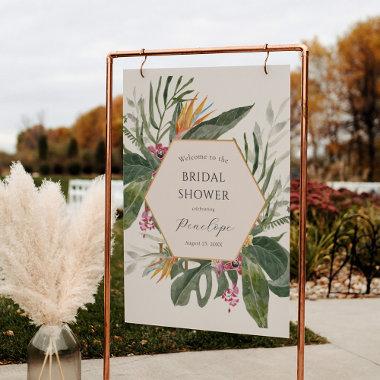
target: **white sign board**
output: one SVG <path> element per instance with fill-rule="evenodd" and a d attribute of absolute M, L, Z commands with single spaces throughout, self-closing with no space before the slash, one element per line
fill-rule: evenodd
<path fill-rule="evenodd" d="M 144 70 L 144 79 L 138 70 L 124 70 L 124 224 L 125 276 L 125 317 L 127 322 L 271 336 L 287 337 L 289 333 L 289 158 L 290 147 L 289 126 L 289 66 L 270 66 L 268 76 L 261 67 L 227 67 Z"/>

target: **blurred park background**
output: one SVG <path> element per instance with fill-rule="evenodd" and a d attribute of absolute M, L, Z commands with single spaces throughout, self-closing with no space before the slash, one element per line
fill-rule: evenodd
<path fill-rule="evenodd" d="M 0 64 L 2 84 L 0 95 L 0 175 L 6 174 L 11 160 L 20 160 L 30 172 L 45 175 L 90 175 L 104 172 L 105 137 L 104 78 L 105 55 L 108 51 L 122 49 L 234 44 L 287 43 L 305 42 L 311 50 L 310 76 L 309 177 L 314 181 L 380 181 L 380 129 L 379 125 L 380 7 L 377 1 L 337 1 L 332 4 L 322 1 L 319 5 L 297 1 L 287 6 L 282 2 L 268 1 L 265 6 L 244 1 L 230 9 L 222 3 L 218 8 L 214 0 L 210 1 L 202 12 L 201 1 L 194 1 L 186 7 L 175 9 L 173 0 L 159 5 L 152 0 L 124 8 L 118 0 L 106 8 L 102 1 L 89 4 L 80 3 L 76 12 L 71 9 L 70 1 L 47 8 L 42 0 L 33 3 L 4 1 L 0 6 L 0 32 L 5 37 L 0 50 L 3 59 Z M 268 64 L 291 63 L 291 83 L 292 174 L 297 177 L 300 103 L 300 84 L 299 59 L 293 54 L 283 56 L 271 54 Z M 238 64 L 262 64 L 264 56 L 258 54 L 212 57 L 186 57 L 148 59 L 145 68 L 167 65 Z M 122 172 L 122 97 L 117 95 L 114 100 L 113 170 L 116 175 Z M 115 66 L 115 94 L 121 93 L 121 67 L 139 67 L 142 61 L 129 59 Z M 168 23 L 160 17 L 160 10 L 172 20 Z M 271 15 L 266 25 L 261 18 Z"/>
<path fill-rule="evenodd" d="M 309 148 L 308 167 L 309 171 L 307 261 L 307 297 L 311 300 L 322 298 L 380 297 L 380 5 L 378 1 L 296 1 L 292 2 L 270 1 L 261 4 L 245 1 L 232 3 L 212 1 L 206 4 L 198 0 L 178 8 L 175 1 L 160 3 L 150 1 L 126 5 L 118 0 L 109 6 L 104 2 L 75 2 L 71 0 L 50 8 L 41 0 L 32 3 L 4 1 L 0 5 L 0 33 L 4 39 L 0 48 L 2 59 L 0 63 L 0 177 L 7 175 L 11 162 L 19 159 L 39 184 L 45 176 L 60 181 L 66 195 L 71 179 L 92 178 L 105 171 L 105 56 L 108 51 L 127 49 L 305 42 L 310 47 Z M 118 356 L 133 353 L 152 353 L 204 348 L 276 346 L 295 343 L 295 332 L 293 327 L 290 341 L 251 340 L 201 333 L 196 336 L 184 331 L 127 326 L 123 323 L 122 276 L 123 272 L 121 227 L 119 221 L 117 233 L 118 248 L 113 260 L 113 316 L 113 353 Z M 291 63 L 291 233 L 291 298 L 297 298 L 298 217 L 299 209 L 298 191 L 300 96 L 300 70 L 298 57 L 280 58 L 271 54 L 268 64 Z M 0 320 L 0 346 L 3 350 L 0 363 L 24 361 L 25 352 L 19 349 L 33 332 L 23 335 L 26 323 L 16 305 L 1 299 L 3 316 Z M 96 304 L 90 307 L 90 316 L 81 315 L 76 328 L 86 357 L 101 356 L 102 313 L 100 288 Z M 262 64 L 266 55 L 258 57 L 194 58 L 163 59 L 158 62 L 149 59 L 144 67 L 227 64 Z M 114 97 L 113 118 L 113 172 L 116 179 L 122 179 L 122 96 Z M 121 94 L 121 69 L 125 67 L 140 67 L 140 59 L 115 66 L 115 94 Z M 164 334 L 175 341 L 162 348 L 160 340 Z M 321 337 L 309 336 L 309 343 L 325 342 Z"/>
<path fill-rule="evenodd" d="M 311 50 L 310 76 L 309 179 L 320 181 L 380 181 L 380 127 L 379 123 L 380 105 L 380 15 L 353 24 L 331 45 L 325 45 L 317 37 L 304 41 Z M 104 172 L 105 140 L 105 106 L 100 104 L 84 110 L 69 125 L 48 125 L 44 118 L 44 105 L 40 103 L 40 110 L 37 109 L 33 120 L 24 114 L 21 106 L 19 118 L 22 126 L 15 137 L 15 150 L 12 152 L 0 151 L 0 173 L 5 175 L 12 160 L 20 160 L 30 172 L 45 175 L 90 175 Z M 291 120 L 293 157 L 292 162 L 292 173 L 297 177 L 300 109 L 300 75 L 299 68 L 295 67 L 291 74 Z M 114 150 L 113 165 L 113 173 L 120 174 L 122 170 L 122 96 L 117 96 L 114 100 L 113 115 L 113 146 Z"/>
<path fill-rule="evenodd" d="M 77 12 L 73 12 L 69 3 L 58 2 L 55 7 L 46 7 L 41 0 L 32 6 L 24 2 L 22 8 L 10 1 L 0 4 L 0 31 L 9 36 L 0 48 L 4 59 L 0 64 L 3 85 L 1 89 L 0 160 L 0 176 L 5 176 L 12 161 L 20 160 L 39 185 L 45 176 L 60 182 L 66 195 L 74 190 L 73 179 L 89 179 L 105 172 L 105 55 L 110 50 L 147 47 L 198 46 L 271 42 L 276 43 L 306 43 L 310 48 L 308 162 L 309 186 L 307 275 L 312 284 L 309 292 L 311 297 L 324 297 L 334 289 L 344 293 L 369 293 L 380 294 L 380 223 L 380 7 L 376 1 L 319 3 L 296 1 L 289 7 L 282 2 L 268 1 L 265 6 L 243 1 L 231 10 L 224 4 L 217 8 L 214 0 L 210 1 L 203 12 L 199 0 L 174 10 L 174 2 L 169 1 L 159 6 L 153 1 L 124 8 L 119 1 L 103 8 L 100 1 L 92 5 L 79 3 Z M 269 64 L 290 63 L 291 67 L 291 225 L 292 279 L 297 277 L 300 96 L 300 60 L 294 54 L 281 56 L 270 54 Z M 115 180 L 122 180 L 123 106 L 121 92 L 122 68 L 139 67 L 141 59 L 131 59 L 115 64 L 115 97 L 113 101 L 113 146 L 112 169 Z M 148 59 L 144 67 L 200 65 L 263 64 L 264 54 L 248 55 L 226 55 L 214 57 L 180 57 Z M 94 24 L 94 20 L 105 20 L 102 28 Z M 262 21 L 263 15 L 270 16 L 271 23 Z M 172 20 L 168 23 L 161 18 L 164 13 Z M 118 205 L 122 209 L 121 186 Z M 69 200 L 81 199 L 70 195 Z"/>

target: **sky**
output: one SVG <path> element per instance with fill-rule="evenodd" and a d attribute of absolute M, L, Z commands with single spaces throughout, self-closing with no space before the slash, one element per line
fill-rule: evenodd
<path fill-rule="evenodd" d="M 242 0 L 193 0 L 189 1 L 171 0 L 106 0 L 54 0 L 0 0 L 0 150 L 14 152 L 17 133 L 25 126 L 41 121 L 48 127 L 70 126 L 79 115 L 93 107 L 105 103 L 105 59 L 107 52 L 117 50 L 259 44 L 298 43 L 302 40 L 317 36 L 323 44 L 331 45 L 356 22 L 380 14 L 380 0 L 302 0 L 268 0 L 264 1 Z M 144 67 L 159 67 L 263 64 L 265 54 L 236 54 L 232 55 L 177 57 L 149 57 Z M 141 63 L 141 58 L 117 60 L 114 69 L 114 94 L 122 92 L 122 68 L 138 68 Z M 290 64 L 295 68 L 300 61 L 296 53 L 271 53 L 268 64 Z"/>

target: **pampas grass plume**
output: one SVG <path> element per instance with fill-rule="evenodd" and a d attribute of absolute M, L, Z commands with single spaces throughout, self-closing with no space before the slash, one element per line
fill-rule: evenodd
<path fill-rule="evenodd" d="M 78 310 L 93 302 L 97 287 L 103 276 L 104 262 L 104 179 L 100 177 L 94 180 L 80 205 L 73 211 L 66 202 L 59 184 L 46 179 L 38 189 L 33 180 L 20 163 L 15 163 L 11 165 L 10 175 L 0 182 L 0 295 L 10 298 L 22 308 L 36 326 L 75 322 Z M 112 225 L 115 220 L 115 211 L 112 210 Z"/>

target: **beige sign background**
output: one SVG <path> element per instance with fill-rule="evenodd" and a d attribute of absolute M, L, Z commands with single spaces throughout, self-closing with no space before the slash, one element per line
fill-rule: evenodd
<path fill-rule="evenodd" d="M 144 70 L 145 79 L 141 77 L 139 70 L 125 70 L 124 75 L 124 100 L 125 130 L 124 140 L 125 184 L 125 278 L 125 317 L 127 322 L 272 336 L 287 337 L 289 333 L 288 291 L 289 287 L 289 152 L 290 148 L 289 127 L 289 66 L 269 66 L 269 76 L 261 67 L 231 67 L 160 69 Z M 181 218 L 208 217 L 215 213 L 191 210 L 196 207 L 214 209 L 220 223 L 233 225 L 234 229 L 216 239 L 204 238 L 204 232 L 181 229 L 173 232 L 174 222 Z M 218 139 L 230 142 L 191 142 L 189 130 L 197 128 L 194 124 L 205 115 L 207 121 L 215 124 L 214 132 L 222 124 L 225 131 Z M 226 190 L 231 195 L 232 203 L 207 199 L 178 199 L 180 188 L 203 190 Z M 202 160 L 194 164 L 178 163 L 178 155 L 193 155 L 202 154 L 231 159 L 231 164 L 222 169 L 208 160 Z M 181 187 L 181 171 L 216 173 L 216 178 L 226 179 L 224 183 L 192 181 Z M 179 113 L 175 115 L 176 105 L 170 106 L 170 97 L 181 77 L 180 87 L 190 81 L 185 90 L 193 91 L 185 95 Z M 185 246 L 185 242 L 223 242 L 224 248 L 208 248 Z M 186 119 L 184 114 L 193 99 L 192 117 Z M 170 145 L 171 130 L 164 131 L 173 121 L 176 130 Z M 259 287 L 249 287 L 249 280 L 257 275 Z M 195 112 L 206 97 L 203 108 L 210 107 L 198 116 Z M 142 141 L 134 141 L 138 130 L 142 135 Z M 165 101 L 165 90 L 168 77 L 172 77 L 169 84 Z M 248 228 L 255 220 L 258 212 L 259 218 L 253 229 Z M 191 286 L 187 288 L 182 286 L 188 278 Z M 233 139 L 240 149 L 231 148 Z M 207 144 L 207 152 L 202 151 L 202 144 Z M 180 130 L 187 121 L 189 129 Z M 236 255 L 243 242 L 243 251 Z M 126 169 L 136 177 L 126 175 Z M 260 300 L 259 304 L 253 302 L 254 297 Z M 146 152 L 152 153 L 153 162 Z M 166 107 L 163 118 L 160 113 Z"/>
<path fill-rule="evenodd" d="M 215 259 L 232 261 L 236 259 L 265 202 L 252 174 L 245 162 L 239 147 L 234 140 L 175 140 L 171 144 L 146 196 L 146 200 L 161 231 L 173 255 L 179 257 L 202 259 Z"/>

